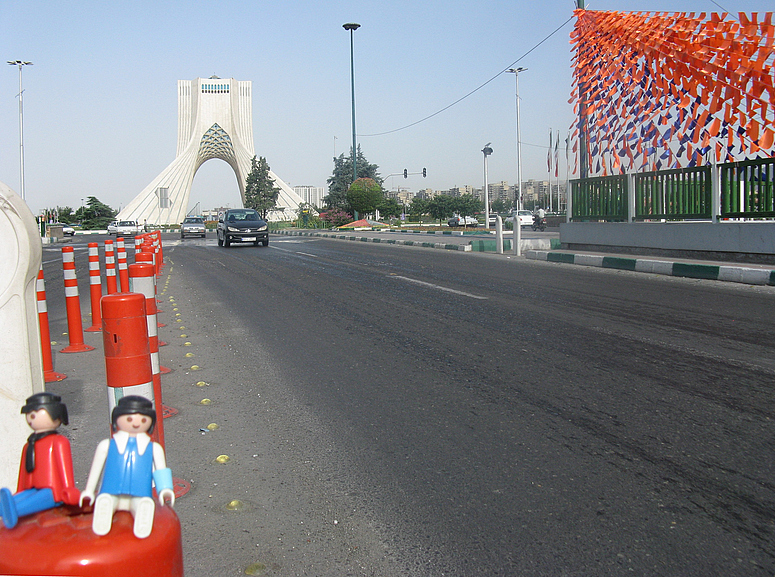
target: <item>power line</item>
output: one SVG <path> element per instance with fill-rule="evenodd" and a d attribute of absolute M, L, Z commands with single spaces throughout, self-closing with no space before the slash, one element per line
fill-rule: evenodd
<path fill-rule="evenodd" d="M 399 128 L 383 132 L 371 134 L 359 134 L 358 137 L 375 137 L 390 134 L 401 131 L 421 123 L 440 114 L 464 100 L 484 87 L 521 61 L 553 36 L 574 18 L 572 15 L 552 32 L 512 63 L 488 80 L 462 97 L 441 109 L 419 120 Z"/>

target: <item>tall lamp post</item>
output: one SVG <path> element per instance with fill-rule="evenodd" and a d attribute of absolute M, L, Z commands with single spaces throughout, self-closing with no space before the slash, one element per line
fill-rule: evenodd
<path fill-rule="evenodd" d="M 516 190 L 517 210 L 522 210 L 521 178 L 522 169 L 521 162 L 521 145 L 520 122 L 520 109 L 519 86 L 519 80 L 518 82 L 519 73 L 528 70 L 521 67 L 508 69 L 507 72 L 515 74 L 516 86 L 516 136 L 517 140 L 516 144 L 517 166 L 517 185 Z"/>
<path fill-rule="evenodd" d="M 487 143 L 482 150 L 484 157 L 484 193 L 485 215 L 485 228 L 489 228 L 489 204 L 488 181 L 488 166 L 487 157 L 493 153 L 493 150 L 490 146 L 491 143 Z"/>
<path fill-rule="evenodd" d="M 353 174 L 353 182 L 357 179 L 356 154 L 356 133 L 355 110 L 354 70 L 353 31 L 357 30 L 361 25 L 357 23 L 343 23 L 343 28 L 350 31 L 351 49 L 351 85 L 352 107 L 352 152 Z"/>
<path fill-rule="evenodd" d="M 18 66 L 19 72 L 19 129 L 20 151 L 20 190 L 22 199 L 26 201 L 24 171 L 24 156 L 23 133 L 23 99 L 22 76 L 22 68 L 27 65 L 31 65 L 34 63 L 26 61 L 16 60 L 14 61 L 7 61 L 8 64 L 14 66 Z"/>

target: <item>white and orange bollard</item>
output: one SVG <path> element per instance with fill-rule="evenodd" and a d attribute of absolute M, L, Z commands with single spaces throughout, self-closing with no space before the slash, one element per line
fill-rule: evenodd
<path fill-rule="evenodd" d="M 135 258 L 135 262 L 136 262 L 137 254 L 141 252 L 142 252 L 142 246 L 144 238 L 144 235 L 136 235 L 134 238 L 135 253 L 134 254 Z"/>
<path fill-rule="evenodd" d="M 47 383 L 60 381 L 66 378 L 66 375 L 54 371 L 51 345 L 51 341 L 45 289 L 45 285 L 42 264 L 37 277 L 36 285 L 37 299 L 37 308 L 39 320 L 41 347 L 44 375 L 44 381 Z"/>
<path fill-rule="evenodd" d="M 99 244 L 95 242 L 88 244 L 89 279 L 90 283 L 90 299 L 92 319 L 92 324 L 89 328 L 85 329 L 88 332 L 97 332 L 102 330 L 101 321 L 100 304 L 100 300 L 102 296 L 102 288 L 99 261 Z"/>
<path fill-rule="evenodd" d="M 157 417 L 156 426 L 159 430 L 159 441 L 164 447 L 163 414 L 161 380 L 160 376 L 161 370 L 159 355 L 159 346 L 156 311 L 154 272 L 153 265 L 146 263 L 137 263 L 129 266 L 130 292 L 142 294 L 145 298 L 145 308 L 147 320 L 147 334 L 150 352 L 156 413 Z"/>
<path fill-rule="evenodd" d="M 114 244 L 112 239 L 105 240 L 105 258 L 106 280 L 106 290 L 107 294 L 114 294 L 118 292 L 117 287 Z"/>
<path fill-rule="evenodd" d="M 127 255 L 125 245 L 124 237 L 118 237 L 116 240 L 116 253 L 119 282 L 119 292 L 129 292 L 129 279 L 127 265 Z"/>
<path fill-rule="evenodd" d="M 74 260 L 74 249 L 70 245 L 62 248 L 63 265 L 66 305 L 68 329 L 69 345 L 59 351 L 63 353 L 73 353 L 90 351 L 95 348 L 84 343 L 80 302 L 76 272 Z"/>
<path fill-rule="evenodd" d="M 148 324 L 145 301 L 146 297 L 142 294 L 127 292 L 103 296 L 101 300 L 103 328 L 103 338 L 108 394 L 108 409 L 111 414 L 121 397 L 129 395 L 140 395 L 154 402 L 154 391 L 148 331 Z"/>

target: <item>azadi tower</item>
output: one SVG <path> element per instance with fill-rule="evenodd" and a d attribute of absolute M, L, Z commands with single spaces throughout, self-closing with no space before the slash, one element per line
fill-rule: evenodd
<path fill-rule="evenodd" d="M 117 220 L 134 220 L 159 225 L 181 223 L 186 214 L 194 176 L 201 165 L 212 158 L 226 161 L 235 172 L 243 204 L 245 199 L 245 182 L 254 154 L 252 112 L 252 82 L 213 77 L 207 79 L 199 78 L 192 81 L 178 80 L 178 134 L 176 158 L 138 195 L 118 214 Z M 295 211 L 303 200 L 284 182 L 270 171 L 270 176 L 280 189 L 276 210 L 269 214 L 269 220 L 281 220 L 285 209 L 286 218 L 295 216 Z"/>

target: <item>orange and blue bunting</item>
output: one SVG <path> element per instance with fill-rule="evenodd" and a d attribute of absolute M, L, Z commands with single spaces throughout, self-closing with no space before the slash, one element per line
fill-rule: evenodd
<path fill-rule="evenodd" d="M 590 176 L 686 167 L 758 157 L 775 157 L 775 30 L 772 13 L 740 15 L 735 19 L 726 14 L 598 11 L 576 10 L 576 24 L 570 38 L 574 49 L 574 77 L 571 101 L 579 120 L 573 127 L 573 150 L 577 153 L 579 141 L 585 146 Z M 581 130 L 587 137 L 579 140 Z"/>

